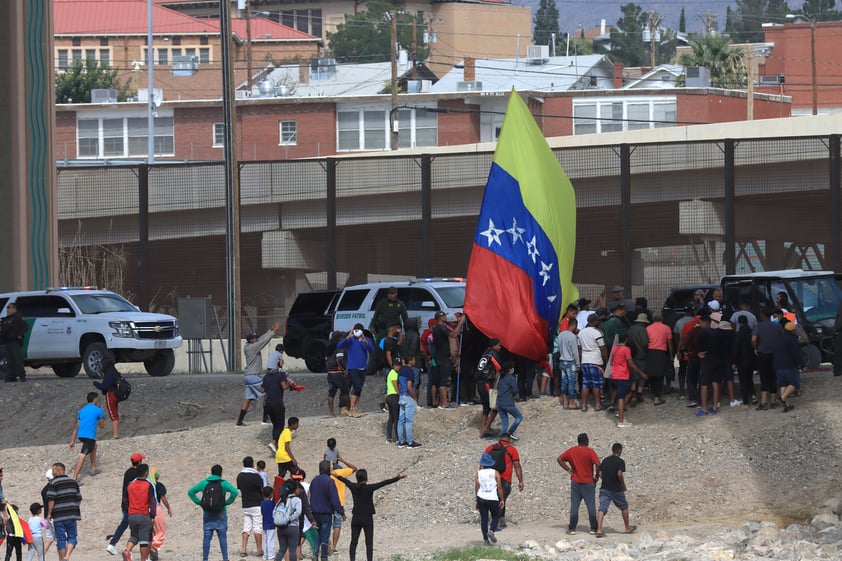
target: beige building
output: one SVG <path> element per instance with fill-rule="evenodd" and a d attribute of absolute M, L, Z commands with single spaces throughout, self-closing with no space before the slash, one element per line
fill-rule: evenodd
<path fill-rule="evenodd" d="M 466 57 L 479 59 L 510 58 L 526 56 L 528 47 L 532 42 L 532 15 L 530 7 L 513 6 L 510 0 L 406 0 L 399 3 L 402 9 L 417 14 L 419 21 L 427 22 L 428 67 L 440 77 Z M 366 9 L 366 0 L 259 0 L 251 0 L 250 14 L 263 14 L 280 23 L 323 39 L 328 50 L 327 33 L 335 31 L 337 26 L 345 21 L 345 15 Z M 156 0 L 160 5 L 197 17 L 206 17 L 213 14 L 215 9 L 207 3 L 188 0 Z M 244 12 L 236 10 L 237 0 L 232 0 L 235 16 L 244 17 Z M 418 41 L 422 43 L 426 37 L 419 32 Z M 403 45 L 409 50 L 412 45 Z"/>

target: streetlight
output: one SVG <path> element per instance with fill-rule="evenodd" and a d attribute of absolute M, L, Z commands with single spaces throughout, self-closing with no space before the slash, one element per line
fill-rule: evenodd
<path fill-rule="evenodd" d="M 801 20 L 801 23 L 810 23 L 811 45 L 812 102 L 812 114 L 817 116 L 817 83 L 816 60 L 816 45 L 815 41 L 816 19 L 814 18 L 809 18 L 801 14 L 786 14 L 786 19 L 793 20 L 793 23 L 800 23 L 796 20 Z"/>

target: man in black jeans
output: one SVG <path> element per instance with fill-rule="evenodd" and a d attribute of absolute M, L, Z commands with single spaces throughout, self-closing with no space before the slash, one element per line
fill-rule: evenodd
<path fill-rule="evenodd" d="M 106 550 L 112 555 L 117 555 L 118 551 L 116 546 L 120 541 L 123 534 L 128 527 L 128 515 L 127 510 L 123 509 L 122 518 L 113 534 L 106 537 L 109 541 Z M 133 453 L 130 459 L 131 463 L 131 467 L 124 472 L 121 497 L 126 498 L 128 485 L 138 477 L 137 467 L 146 457 L 139 453 Z"/>
<path fill-rule="evenodd" d="M 260 391 L 264 393 L 265 397 L 265 408 L 272 424 L 272 442 L 268 446 L 273 452 L 277 452 L 278 439 L 280 434 L 284 427 L 285 415 L 284 392 L 290 388 L 288 377 L 286 373 L 280 370 L 273 370 L 264 375 Z"/>
<path fill-rule="evenodd" d="M 319 543 L 317 556 L 323 561 L 327 561 L 329 552 L 328 546 L 332 533 L 333 512 L 340 513 L 345 521 L 345 512 L 340 502 L 336 485 L 330 475 L 331 467 L 331 462 L 324 460 L 319 463 L 319 475 L 312 480 L 310 487 L 310 504 L 318 525 Z"/>

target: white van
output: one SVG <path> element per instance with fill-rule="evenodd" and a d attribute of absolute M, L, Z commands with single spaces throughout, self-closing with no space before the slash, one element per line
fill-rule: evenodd
<path fill-rule="evenodd" d="M 423 332 L 429 319 L 433 318 L 437 311 L 442 311 L 450 315 L 461 312 L 464 304 L 466 284 L 462 278 L 429 278 L 398 282 L 381 282 L 345 287 L 338 299 L 333 314 L 333 330 L 350 331 L 356 323 L 360 323 L 367 329 L 374 315 L 374 309 L 379 301 L 386 298 L 388 288 L 394 286 L 398 291 L 398 298 L 406 304 L 408 317 L 420 319 L 419 329 Z"/>

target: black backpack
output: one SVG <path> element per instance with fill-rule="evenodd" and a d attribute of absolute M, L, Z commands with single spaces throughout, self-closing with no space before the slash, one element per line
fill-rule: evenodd
<path fill-rule="evenodd" d="M 508 455 L 507 449 L 499 444 L 494 444 L 489 452 L 489 454 L 494 461 L 494 465 L 492 467 L 498 472 L 502 474 L 506 469 L 506 459 Z"/>
<path fill-rule="evenodd" d="M 118 402 L 124 401 L 128 399 L 131 393 L 132 389 L 131 385 L 127 379 L 123 378 L 118 372 L 117 376 L 117 380 L 114 386 L 114 391 Z"/>
<path fill-rule="evenodd" d="M 494 376 L 494 369 L 492 363 L 493 356 L 489 353 L 484 353 L 478 362 L 475 373 L 475 379 L 478 381 L 487 382 L 493 380 Z"/>
<path fill-rule="evenodd" d="M 211 480 L 205 486 L 201 500 L 201 507 L 207 512 L 214 513 L 218 513 L 222 512 L 225 506 L 225 498 L 221 480 Z"/>

